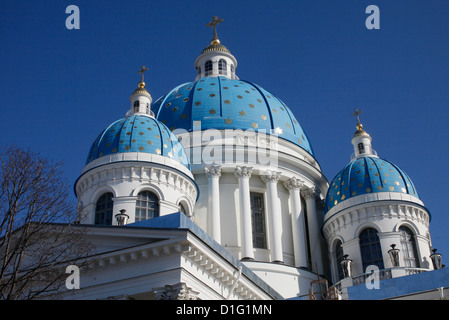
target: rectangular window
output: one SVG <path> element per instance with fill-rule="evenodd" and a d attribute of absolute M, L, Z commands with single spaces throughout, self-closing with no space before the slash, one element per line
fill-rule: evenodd
<path fill-rule="evenodd" d="M 266 233 L 265 218 L 264 199 L 263 194 L 259 193 L 251 192 L 250 195 L 251 202 L 252 224 L 253 246 L 256 248 L 260 248 L 267 249 Z"/>

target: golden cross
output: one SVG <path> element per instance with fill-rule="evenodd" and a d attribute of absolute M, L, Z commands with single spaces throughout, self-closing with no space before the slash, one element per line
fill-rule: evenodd
<path fill-rule="evenodd" d="M 207 24 L 206 26 L 209 27 L 213 27 L 214 30 L 213 41 L 218 39 L 217 37 L 216 26 L 224 21 L 223 20 L 223 19 L 218 18 L 217 16 L 213 16 L 212 21 Z"/>
<path fill-rule="evenodd" d="M 136 73 L 140 73 L 141 75 L 141 82 L 145 81 L 144 80 L 144 72 L 148 71 L 149 69 L 144 66 L 142 66 L 141 70 L 140 70 Z"/>
<path fill-rule="evenodd" d="M 359 126 L 360 122 L 359 116 L 362 112 L 361 110 L 355 109 L 355 112 L 351 114 L 354 116 L 356 116 L 357 120 L 357 123 Z"/>

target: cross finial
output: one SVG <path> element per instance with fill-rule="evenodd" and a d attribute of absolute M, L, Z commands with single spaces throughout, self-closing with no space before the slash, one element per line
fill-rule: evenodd
<path fill-rule="evenodd" d="M 213 27 L 214 32 L 213 37 L 211 44 L 216 44 L 220 43 L 217 36 L 216 27 L 219 24 L 223 22 L 223 19 L 218 18 L 217 16 L 213 16 L 212 21 L 207 24 L 206 26 L 209 27 Z"/>
<path fill-rule="evenodd" d="M 141 82 L 145 81 L 144 80 L 144 72 L 148 71 L 149 69 L 144 66 L 142 66 L 141 70 L 140 70 L 137 72 L 141 74 Z"/>
<path fill-rule="evenodd" d="M 351 114 L 357 118 L 357 125 L 360 125 L 360 123 L 361 125 L 359 116 L 362 112 L 362 111 L 356 108 L 354 112 L 354 113 Z"/>

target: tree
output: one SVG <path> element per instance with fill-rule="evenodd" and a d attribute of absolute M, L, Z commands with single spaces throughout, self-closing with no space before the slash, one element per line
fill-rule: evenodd
<path fill-rule="evenodd" d="M 61 163 L 55 163 L 16 146 L 9 146 L 4 149 L 0 156 L 0 294 L 0 299 L 33 299 L 56 292 L 63 286 L 68 275 L 64 272 L 67 266 L 75 263 L 79 267 L 84 265 L 92 247 L 85 236 L 84 228 L 77 224 L 76 206 L 69 199 L 69 188 L 64 179 L 61 169 Z"/>

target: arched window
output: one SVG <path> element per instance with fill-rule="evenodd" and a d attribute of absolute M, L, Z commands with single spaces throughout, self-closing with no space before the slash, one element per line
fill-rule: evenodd
<path fill-rule="evenodd" d="M 159 216 L 159 199 L 155 193 L 148 191 L 143 191 L 138 194 L 136 205 L 136 209 L 135 222 L 150 219 Z"/>
<path fill-rule="evenodd" d="M 256 248 L 260 248 L 267 249 L 266 233 L 265 218 L 264 199 L 263 194 L 259 193 L 251 192 L 250 196 L 252 220 L 253 246 Z"/>
<path fill-rule="evenodd" d="M 225 60 L 224 59 L 220 59 L 218 64 L 219 74 L 226 75 L 227 73 L 227 64 Z"/>
<path fill-rule="evenodd" d="M 400 226 L 399 230 L 401 234 L 401 240 L 402 254 L 404 258 L 405 267 L 410 267 L 414 268 L 418 267 L 418 259 L 416 244 L 414 235 L 412 231 L 408 228 L 404 226 Z"/>
<path fill-rule="evenodd" d="M 97 200 L 95 214 L 95 224 L 104 225 L 112 225 L 112 220 L 113 202 L 112 197 L 113 199 L 113 194 L 111 193 L 105 193 Z"/>
<path fill-rule="evenodd" d="M 135 101 L 134 104 L 134 112 L 136 112 L 134 113 L 139 112 L 139 108 L 140 104 L 139 101 Z"/>
<path fill-rule="evenodd" d="M 205 64 L 205 76 L 207 76 L 212 74 L 213 67 L 212 66 L 212 61 L 208 60 Z"/>
<path fill-rule="evenodd" d="M 343 267 L 342 267 L 341 263 L 343 260 L 343 253 L 342 242 L 339 240 L 338 240 L 335 245 L 335 255 L 337 266 L 338 276 L 338 280 L 340 280 L 344 279 Z"/>
<path fill-rule="evenodd" d="M 361 252 L 362 260 L 363 271 L 365 272 L 366 268 L 371 265 L 376 265 L 380 269 L 384 269 L 384 266 L 381 249 L 380 242 L 377 232 L 374 228 L 365 228 L 360 234 L 359 239 Z"/>

